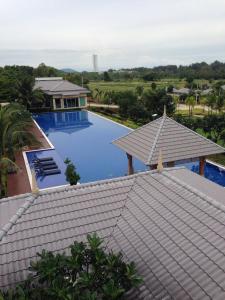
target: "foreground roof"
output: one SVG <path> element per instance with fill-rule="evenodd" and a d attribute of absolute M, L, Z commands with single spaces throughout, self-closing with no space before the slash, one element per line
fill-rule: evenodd
<path fill-rule="evenodd" d="M 85 88 L 81 87 L 66 80 L 62 80 L 64 79 L 60 77 L 52 77 L 47 78 L 46 77 L 42 78 L 36 78 L 35 81 L 35 87 L 33 88 L 39 88 L 49 95 L 65 95 L 63 96 L 70 95 L 78 95 L 81 93 L 89 93 L 89 91 Z"/>
<path fill-rule="evenodd" d="M 152 165 L 157 164 L 160 151 L 162 152 L 162 156 L 163 162 L 169 162 L 201 157 L 213 154 L 224 153 L 225 149 L 217 144 L 175 121 L 164 114 L 162 117 L 147 124 L 114 141 L 113 142 L 116 146 L 145 163 L 147 165 Z"/>
<path fill-rule="evenodd" d="M 36 259 L 36 253 L 44 249 L 57 252 L 67 250 L 68 246 L 75 240 L 84 241 L 87 233 L 96 232 L 105 239 L 107 247 L 124 253 L 125 259 L 136 262 L 138 272 L 144 279 L 143 286 L 131 293 L 130 299 L 225 299 L 225 194 L 223 188 L 184 168 L 164 169 L 162 173 L 155 171 L 147 172 L 125 177 L 72 187 L 56 188 L 47 191 L 41 191 L 38 195 L 24 194 L 24 203 L 19 202 L 17 213 L 13 210 L 13 215 L 10 222 L 4 224 L 1 232 L 0 253 L 0 287 L 6 287 L 17 283 L 25 279 L 28 273 L 27 269 L 30 261 Z M 0 210 L 2 209 L 1 203 L 4 202 L 4 211 L 10 210 L 10 203 L 15 201 L 17 196 L 0 202 Z"/>

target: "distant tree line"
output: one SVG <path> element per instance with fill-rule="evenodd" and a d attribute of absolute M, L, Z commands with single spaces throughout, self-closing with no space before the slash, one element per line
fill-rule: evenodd
<path fill-rule="evenodd" d="M 180 66 L 173 65 L 159 66 L 151 68 L 141 68 L 123 69 L 124 72 L 131 72 L 144 79 L 144 80 L 151 81 L 164 78 L 185 78 L 189 81 L 193 79 L 203 79 L 210 80 L 225 79 L 225 63 L 220 62 L 216 61 L 208 65 L 206 62 L 196 63 L 192 64 L 188 66 L 184 66 L 180 65 Z"/>

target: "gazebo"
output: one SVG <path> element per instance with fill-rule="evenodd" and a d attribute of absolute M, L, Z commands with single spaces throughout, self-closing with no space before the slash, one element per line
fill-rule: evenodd
<path fill-rule="evenodd" d="M 128 160 L 128 174 L 134 174 L 133 161 L 133 157 L 134 157 L 141 161 L 151 169 L 155 169 L 158 162 L 158 158 L 161 153 L 163 165 L 170 167 L 174 166 L 175 162 L 186 160 L 199 160 L 199 174 L 204 175 L 205 160 L 208 155 L 225 153 L 225 149 L 217 144 L 175 121 L 167 116 L 165 110 L 163 116 L 141 127 L 118 139 L 112 142 L 117 146 L 126 152 Z"/>

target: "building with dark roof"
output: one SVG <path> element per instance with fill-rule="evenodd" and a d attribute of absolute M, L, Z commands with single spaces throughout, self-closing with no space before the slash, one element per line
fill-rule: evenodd
<path fill-rule="evenodd" d="M 220 300 L 225 299 L 225 195 L 224 188 L 184 168 L 169 168 L 159 172 L 155 170 L 124 177 L 75 186 L 70 186 L 50 189 L 0 200 L 0 289 L 15 285 L 27 278 L 30 261 L 37 259 L 36 253 L 44 249 L 56 252 L 68 251 L 68 247 L 74 240 L 85 241 L 88 233 L 97 232 L 105 241 L 106 247 L 116 252 L 121 250 L 126 260 L 135 262 L 138 272 L 143 278 L 143 285 L 129 293 L 128 299 L 178 299 L 182 300 L 197 299 L 209 299 Z"/>
<path fill-rule="evenodd" d="M 152 168 L 156 166 L 161 151 L 162 158 L 162 162 L 168 166 L 174 166 L 174 163 L 184 160 L 193 160 L 200 159 L 200 172 L 202 176 L 204 172 L 205 159 L 208 155 L 224 153 L 225 149 L 208 139 L 202 136 L 172 119 L 167 116 L 165 112 L 163 116 L 139 128 L 112 142 L 114 144 L 126 152 L 128 157 L 128 172 L 129 174 L 133 173 L 132 158 L 133 156 Z"/>
<path fill-rule="evenodd" d="M 61 77 L 43 77 L 35 79 L 35 88 L 40 89 L 51 98 L 53 110 L 79 108 L 85 108 L 87 105 L 87 94 L 91 92 L 85 88 L 81 87 L 66 80 Z"/>

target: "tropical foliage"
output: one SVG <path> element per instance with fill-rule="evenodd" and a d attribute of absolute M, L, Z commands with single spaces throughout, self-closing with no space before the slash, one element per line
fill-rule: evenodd
<path fill-rule="evenodd" d="M 13 169 L 17 169 L 15 162 L 15 155 L 17 151 L 21 150 L 24 146 L 28 146 L 33 145 L 38 143 L 32 133 L 28 129 L 32 124 L 32 120 L 29 112 L 22 106 L 18 104 L 11 104 L 3 107 L 0 106 L 0 169 L 0 196 L 2 197 L 7 196 L 7 180 L 8 172 Z"/>
<path fill-rule="evenodd" d="M 66 177 L 66 179 L 70 184 L 71 185 L 76 185 L 80 179 L 80 177 L 78 173 L 76 172 L 76 168 L 72 162 L 67 158 L 67 159 L 63 162 L 67 165 L 65 173 Z"/>
<path fill-rule="evenodd" d="M 207 115 L 202 118 L 194 117 L 184 117 L 180 115 L 175 116 L 176 121 L 177 121 L 185 126 L 202 134 L 213 141 L 222 145 L 225 145 L 225 113 L 217 115 L 214 114 L 212 115 Z"/>
<path fill-rule="evenodd" d="M 133 287 L 138 286 L 142 281 L 141 277 L 137 275 L 136 269 L 134 263 L 125 263 L 121 253 L 116 254 L 106 251 L 103 245 L 103 241 L 95 234 L 87 236 L 87 244 L 82 242 L 74 242 L 70 247 L 70 254 L 55 254 L 51 252 L 42 250 L 42 253 L 38 254 L 39 260 L 35 262 L 31 262 L 30 270 L 32 274 L 25 282 L 14 290 L 10 289 L 6 292 L 2 293 L 2 299 L 7 300 L 74 300 L 114 300 L 121 299 L 122 296 Z"/>

